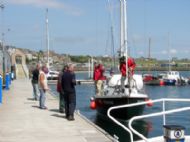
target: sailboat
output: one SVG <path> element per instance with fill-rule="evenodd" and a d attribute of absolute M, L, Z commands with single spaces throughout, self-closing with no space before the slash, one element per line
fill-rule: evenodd
<path fill-rule="evenodd" d="M 139 102 L 144 102 L 147 98 L 148 100 L 148 95 L 143 92 L 143 84 L 142 75 L 138 75 L 134 74 L 130 80 L 128 73 L 126 76 L 124 92 L 121 88 L 121 74 L 114 74 L 110 79 L 107 84 L 104 88 L 101 97 L 100 95 L 96 95 L 91 98 L 91 108 L 96 109 L 98 114 L 108 115 L 107 114 L 107 110 L 111 107 L 125 104 L 129 104 Z M 121 26 L 120 31 L 121 29 L 120 38 L 121 39 L 120 46 L 120 51 L 119 56 L 121 57 L 125 55 L 126 60 L 126 62 L 128 58 L 127 55 L 127 25 L 126 4 L 126 0 L 120 0 L 121 24 Z M 145 105 L 141 106 L 139 106 L 128 108 L 122 109 L 118 109 L 111 112 L 111 115 L 115 116 L 116 118 L 123 119 L 128 119 L 136 115 L 138 115 L 142 114 Z"/>
<path fill-rule="evenodd" d="M 156 75 L 152 73 L 145 73 L 147 74 L 143 74 L 143 81 L 145 85 L 157 86 L 155 85 L 163 86 L 164 84 L 164 82 L 162 78 L 163 75 L 162 74 Z M 149 38 L 149 49 L 148 60 L 152 59 L 151 58 L 150 54 L 151 42 L 151 38 Z"/>
<path fill-rule="evenodd" d="M 46 9 L 46 39 L 47 53 L 47 63 L 48 73 L 46 74 L 48 82 L 49 84 L 49 81 L 53 80 L 57 80 L 58 78 L 59 73 L 60 72 L 56 71 L 50 69 L 49 60 L 50 60 L 49 57 L 49 26 L 48 13 L 48 9 Z"/>
<path fill-rule="evenodd" d="M 188 79 L 187 79 L 180 75 L 179 71 L 173 71 L 171 68 L 170 52 L 170 34 L 168 34 L 168 39 L 169 55 L 169 61 L 168 65 L 169 69 L 163 77 L 164 83 L 166 85 L 184 85 L 188 84 Z"/>

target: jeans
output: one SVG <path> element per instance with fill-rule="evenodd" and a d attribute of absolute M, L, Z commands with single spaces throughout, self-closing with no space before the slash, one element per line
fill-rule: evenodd
<path fill-rule="evenodd" d="M 33 96 L 35 100 L 38 100 L 39 98 L 39 90 L 38 83 L 32 83 L 33 89 Z"/>
<path fill-rule="evenodd" d="M 101 96 L 103 95 L 103 80 L 99 80 L 95 82 L 95 86 L 96 84 L 95 88 L 96 86 L 96 95 Z"/>
<path fill-rule="evenodd" d="M 121 87 L 124 91 L 125 87 L 125 82 L 126 78 L 127 77 L 123 76 L 121 78 Z"/>
<path fill-rule="evenodd" d="M 39 102 L 40 108 L 46 108 L 45 103 L 46 97 L 46 93 L 43 89 L 39 89 L 40 93 L 40 97 Z"/>
<path fill-rule="evenodd" d="M 65 109 L 66 117 L 71 116 L 69 115 L 73 116 L 74 114 L 74 113 L 76 106 L 76 93 L 75 92 L 71 93 L 70 92 L 66 92 L 64 93 L 65 103 Z"/>

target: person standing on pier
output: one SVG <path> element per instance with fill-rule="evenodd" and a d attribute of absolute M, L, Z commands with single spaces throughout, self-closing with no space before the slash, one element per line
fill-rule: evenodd
<path fill-rule="evenodd" d="M 40 64 L 37 64 L 36 67 L 32 72 L 32 80 L 31 80 L 33 88 L 33 92 L 34 100 L 38 100 L 39 98 L 39 93 L 38 80 L 39 74 Z"/>
<path fill-rule="evenodd" d="M 76 93 L 75 88 L 76 82 L 74 70 L 74 67 L 71 63 L 68 68 L 68 70 L 66 70 L 63 74 L 61 84 L 62 82 L 62 88 L 64 93 L 65 101 L 65 110 L 66 118 L 70 121 L 74 120 L 74 113 L 76 106 Z"/>
<path fill-rule="evenodd" d="M 65 71 L 66 72 L 68 69 L 68 65 L 65 65 L 62 70 L 59 74 L 57 84 L 57 91 L 59 94 L 59 111 L 60 113 L 64 113 L 65 111 L 65 106 L 64 91 L 63 90 L 61 80 L 62 82 L 62 77 Z"/>
<path fill-rule="evenodd" d="M 48 90 L 47 78 L 45 74 L 47 73 L 47 67 L 46 66 L 42 66 L 41 70 L 39 72 L 39 82 L 38 80 L 39 86 L 40 95 L 39 104 L 41 109 L 47 109 L 46 105 L 45 107 L 46 93 L 49 89 Z"/>

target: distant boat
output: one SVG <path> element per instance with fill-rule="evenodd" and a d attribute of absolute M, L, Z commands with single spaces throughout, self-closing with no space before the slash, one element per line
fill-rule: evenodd
<path fill-rule="evenodd" d="M 187 85 L 189 80 L 189 79 L 186 78 L 180 75 L 181 74 L 177 71 L 168 71 L 165 73 L 163 73 L 156 76 L 152 74 L 144 74 L 143 77 L 143 81 L 145 85 L 152 85 L 165 86 L 163 85 L 167 86 L 182 85 Z"/>
<path fill-rule="evenodd" d="M 165 85 L 184 85 L 188 84 L 188 79 L 183 77 L 183 75 L 182 77 L 178 71 L 169 71 L 165 73 L 167 74 L 163 77 Z"/>
<path fill-rule="evenodd" d="M 167 72 L 166 73 L 163 77 L 164 83 L 166 85 L 183 85 L 187 84 L 183 77 L 182 77 L 178 71 L 172 71 L 171 67 L 170 54 L 170 34 L 168 34 L 168 40 L 169 54 L 169 62 L 168 67 L 169 67 Z"/>
<path fill-rule="evenodd" d="M 156 75 L 150 74 L 144 74 L 143 77 L 143 81 L 145 85 L 158 86 L 158 85 L 161 86 L 165 85 L 164 82 L 163 77 L 162 79 L 162 75 L 154 76 Z"/>
<path fill-rule="evenodd" d="M 58 71 L 54 71 L 50 70 L 49 72 L 48 70 L 47 76 L 46 74 L 47 80 L 58 80 L 59 72 Z"/>
<path fill-rule="evenodd" d="M 143 84 L 142 75 L 133 75 L 132 80 L 129 79 L 129 75 L 127 75 L 125 82 L 125 88 L 126 89 L 122 90 L 121 83 L 121 74 L 113 74 L 107 84 L 104 88 L 101 96 L 96 95 L 91 98 L 91 106 L 92 108 L 97 110 L 97 113 L 105 115 L 107 115 L 107 112 L 110 107 L 116 106 L 124 104 L 129 104 L 139 102 L 144 102 L 147 98 L 148 100 L 148 95 L 143 92 Z M 120 56 L 121 58 L 124 54 L 124 50 L 126 49 L 127 52 L 127 36 L 126 10 L 126 0 L 122 0 L 120 1 L 121 15 L 121 34 L 120 38 L 121 38 L 120 46 L 121 46 Z M 111 114 L 117 118 L 124 119 L 128 119 L 136 115 L 141 115 L 144 109 L 144 104 L 143 106 L 139 106 L 128 108 L 116 110 L 112 111 Z M 126 51 L 126 60 L 128 59 Z"/>

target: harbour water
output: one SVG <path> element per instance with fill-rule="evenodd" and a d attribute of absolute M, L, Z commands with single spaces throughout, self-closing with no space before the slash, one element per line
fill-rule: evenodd
<path fill-rule="evenodd" d="M 76 86 L 77 96 L 77 108 L 80 112 L 82 114 L 88 118 L 90 120 L 102 128 L 113 136 L 117 137 L 120 142 L 130 142 L 129 136 L 127 132 L 115 124 L 108 118 L 106 116 L 98 115 L 96 114 L 96 110 L 91 110 L 89 106 L 90 106 L 90 97 L 94 95 L 94 85 L 86 84 L 82 84 L 84 85 L 78 85 Z M 185 85 L 187 86 L 144 86 L 144 91 L 148 94 L 151 99 L 168 98 L 190 98 L 190 85 Z M 136 122 L 135 122 L 133 126 L 140 132 L 147 137 L 151 137 L 156 136 L 163 135 L 162 121 L 162 117 L 160 116 L 158 117 L 153 117 L 148 119 L 144 119 L 140 121 Z M 167 124 L 174 124 L 181 125 L 185 127 L 185 133 L 190 134 L 190 112 L 187 111 L 182 113 L 178 113 L 174 115 L 167 115 L 166 120 Z M 162 111 L 162 104 L 158 103 L 153 105 L 155 106 L 151 107 L 145 107 L 144 114 L 149 114 L 147 113 Z M 165 105 L 167 109 L 172 108 L 172 109 L 187 105 L 189 103 L 179 103 L 173 102 Z M 87 73 L 77 73 L 76 76 L 79 79 L 85 79 L 88 77 Z M 183 72 L 179 72 L 185 77 L 190 77 L 190 72 L 186 72 L 185 71 Z M 52 88 L 53 93 L 57 94 L 55 85 L 51 85 L 51 90 Z M 123 124 L 127 125 L 127 120 L 120 120 Z M 137 135 L 134 139 L 138 139 Z"/>

